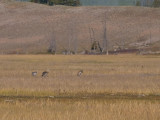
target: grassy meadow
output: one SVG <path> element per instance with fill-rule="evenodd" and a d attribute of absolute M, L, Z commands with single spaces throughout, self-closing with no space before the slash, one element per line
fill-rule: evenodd
<path fill-rule="evenodd" d="M 58 120 L 109 120 L 159 120 L 160 118 L 159 112 L 160 112 L 159 98 L 160 94 L 160 63 L 159 65 L 160 56 L 151 56 L 129 55 L 124 55 L 95 56 L 79 55 L 28 55 L 0 55 L 0 117 L 3 120 L 53 120 L 53 119 Z M 41 73 L 46 70 L 50 71 L 47 78 L 42 78 Z M 81 77 L 77 77 L 77 72 L 82 69 L 84 72 Z M 30 74 L 34 71 L 38 71 L 38 75 L 34 77 Z M 143 97 L 145 99 L 138 99 Z"/>
<path fill-rule="evenodd" d="M 159 83 L 160 75 L 160 66 L 159 62 L 160 60 L 160 56 L 146 56 L 130 55 L 104 56 L 87 56 L 83 55 L 71 56 L 55 55 L 57 56 L 49 55 L 0 55 L 0 94 L 3 95 L 10 94 L 8 95 L 21 94 L 40 94 L 45 95 L 64 93 L 92 93 L 133 93 L 156 94 L 160 94 L 160 81 Z M 46 70 L 50 71 L 49 72 L 49 78 L 42 78 L 41 73 Z M 81 77 L 77 77 L 77 72 L 82 69 L 84 73 Z M 38 76 L 34 77 L 30 74 L 34 71 L 38 71 Z"/>
<path fill-rule="evenodd" d="M 42 100 L 36 101 L 38 100 L 34 100 L 30 101 L 18 101 L 14 103 L 10 103 L 2 102 L 0 104 L 0 114 L 1 120 L 159 120 L 160 118 L 159 111 L 160 113 L 160 106 L 159 102 L 155 101 L 149 102 L 151 101 L 137 101 L 131 100 L 133 101 L 121 100 L 111 100 L 113 101 L 104 100 L 98 101 L 100 100 L 92 100 L 76 101 L 70 100 L 72 101 L 66 100 L 68 101 L 54 100 L 56 101 L 48 100 Z"/>

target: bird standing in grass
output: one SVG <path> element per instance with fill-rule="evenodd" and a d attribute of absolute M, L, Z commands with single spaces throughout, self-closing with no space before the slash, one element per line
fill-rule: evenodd
<path fill-rule="evenodd" d="M 142 68 L 144 68 L 143 64 L 141 67 Z"/>
<path fill-rule="evenodd" d="M 77 76 L 80 76 L 78 77 L 82 76 L 83 72 L 83 70 L 81 70 L 77 73 Z"/>
<path fill-rule="evenodd" d="M 36 76 L 37 74 L 37 72 L 32 72 L 32 76 Z"/>
<path fill-rule="evenodd" d="M 42 77 L 48 77 L 48 73 L 50 73 L 48 71 L 44 71 L 42 74 Z"/>

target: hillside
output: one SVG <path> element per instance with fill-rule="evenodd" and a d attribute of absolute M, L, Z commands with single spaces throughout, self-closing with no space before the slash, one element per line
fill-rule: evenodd
<path fill-rule="evenodd" d="M 53 39 L 56 40 L 56 46 L 58 53 L 68 49 L 75 50 L 77 46 L 79 52 L 86 50 L 90 50 L 90 35 L 89 28 L 93 28 L 94 32 L 95 40 L 99 41 L 102 47 L 103 35 L 103 29 L 104 13 L 108 14 L 107 15 L 107 35 L 109 42 L 109 47 L 112 51 L 114 45 L 122 46 L 126 48 L 143 48 L 144 44 L 149 44 L 149 47 L 146 49 L 159 50 L 160 48 L 160 8 L 132 7 L 91 7 L 85 6 L 77 7 L 55 6 L 49 6 L 27 2 L 2 2 L 1 0 L 0 5 L 0 50 L 1 54 L 6 53 L 45 53 L 49 47 L 49 45 Z"/>

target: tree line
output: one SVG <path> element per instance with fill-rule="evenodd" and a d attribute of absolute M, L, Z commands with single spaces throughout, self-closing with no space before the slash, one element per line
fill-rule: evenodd
<path fill-rule="evenodd" d="M 136 6 L 145 6 L 156 7 L 160 7 L 160 0 L 139 0 L 136 2 Z"/>
<path fill-rule="evenodd" d="M 81 5 L 80 2 L 80 0 L 31 0 L 30 2 L 40 3 L 43 4 L 47 4 L 52 6 L 53 5 L 62 5 L 73 6 L 77 6 Z"/>

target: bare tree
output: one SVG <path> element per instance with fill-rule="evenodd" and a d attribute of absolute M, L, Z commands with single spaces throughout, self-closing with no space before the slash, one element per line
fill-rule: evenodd
<path fill-rule="evenodd" d="M 89 28 L 90 35 L 91 43 L 92 44 L 95 40 L 95 33 L 93 28 Z"/>
<path fill-rule="evenodd" d="M 55 37 L 54 32 L 53 32 L 50 39 L 49 44 L 48 52 L 51 53 L 56 54 L 56 41 Z"/>
<path fill-rule="evenodd" d="M 90 27 L 89 28 L 90 39 L 91 41 L 91 47 L 95 41 L 95 36 L 94 29 Z M 94 48 L 94 50 L 95 50 L 95 49 Z"/>
<path fill-rule="evenodd" d="M 76 18 L 73 22 L 74 29 L 70 29 L 72 30 L 72 37 L 74 45 L 74 54 L 77 54 L 78 45 L 77 34 L 78 33 L 77 28 L 77 23 L 78 25 Z"/>
<path fill-rule="evenodd" d="M 150 38 L 149 42 L 151 45 L 152 38 L 152 34 L 151 29 L 152 25 L 151 20 L 151 16 L 149 19 L 149 24 L 150 36 L 149 34 Z"/>
<path fill-rule="evenodd" d="M 77 32 L 78 34 L 77 29 L 77 25 L 78 23 L 76 18 L 73 18 L 70 22 L 69 20 L 68 26 L 69 24 L 68 28 L 70 29 L 70 38 L 68 40 L 68 51 L 70 55 L 72 53 L 77 54 L 78 43 L 77 36 Z"/>
<path fill-rule="evenodd" d="M 107 32 L 107 27 L 106 29 L 107 23 L 107 15 L 105 11 L 104 16 L 104 20 L 102 21 L 104 29 L 103 40 L 103 50 L 102 51 L 106 53 L 108 56 L 108 45 Z"/>
<path fill-rule="evenodd" d="M 69 55 L 71 52 L 71 40 L 73 37 L 72 32 L 71 34 L 71 38 L 68 39 L 68 51 L 67 51 Z"/>

